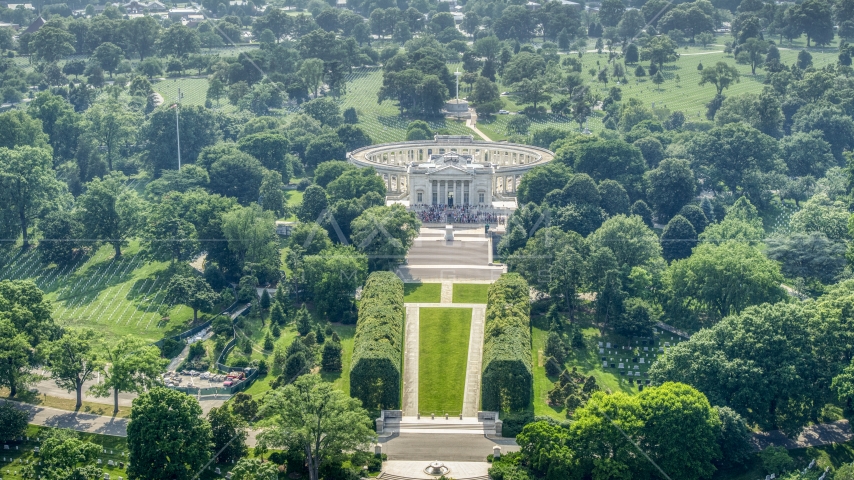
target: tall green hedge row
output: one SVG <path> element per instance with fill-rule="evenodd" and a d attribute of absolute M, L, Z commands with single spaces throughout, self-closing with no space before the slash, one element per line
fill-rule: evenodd
<path fill-rule="evenodd" d="M 512 273 L 503 275 L 489 287 L 485 323 L 482 381 L 481 391 L 482 397 L 482 409 L 488 411 L 509 411 L 525 409 L 530 404 L 533 386 L 531 348 L 529 288 L 527 282 L 518 274 Z"/>
<path fill-rule="evenodd" d="M 404 347 L 404 318 L 405 314 L 403 282 L 391 272 L 379 271 L 371 274 L 367 280 L 359 303 L 357 327 L 354 338 L 354 348 L 350 371 L 350 395 L 361 400 L 365 408 L 370 410 L 393 409 L 399 408 L 401 376 L 402 351 Z"/>

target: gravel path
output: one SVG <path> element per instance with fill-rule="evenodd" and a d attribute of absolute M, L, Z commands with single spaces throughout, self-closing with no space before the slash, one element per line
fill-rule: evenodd
<path fill-rule="evenodd" d="M 462 412 L 464 417 L 476 417 L 480 404 L 480 393 L 483 343 L 486 305 L 482 305 L 472 309 L 472 321 L 471 325 L 464 396 Z"/>
<path fill-rule="evenodd" d="M 403 411 L 405 416 L 416 416 L 418 412 L 418 396 L 419 344 L 419 306 L 414 306 L 406 305 L 405 330 L 405 349 L 403 389 Z"/>

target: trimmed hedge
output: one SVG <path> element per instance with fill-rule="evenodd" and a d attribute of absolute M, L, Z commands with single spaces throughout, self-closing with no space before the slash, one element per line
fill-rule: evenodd
<path fill-rule="evenodd" d="M 362 401 L 364 408 L 370 410 L 399 409 L 400 395 L 402 352 L 404 345 L 404 333 L 403 329 L 405 312 L 403 282 L 391 272 L 379 271 L 373 273 L 368 277 L 359 302 L 357 327 L 354 338 L 354 348 L 350 372 L 350 395 Z"/>
<path fill-rule="evenodd" d="M 512 411 L 526 409 L 531 401 L 533 384 L 531 350 L 529 288 L 527 283 L 518 273 L 503 274 L 489 289 L 485 321 L 481 399 L 482 409 L 486 411 Z"/>

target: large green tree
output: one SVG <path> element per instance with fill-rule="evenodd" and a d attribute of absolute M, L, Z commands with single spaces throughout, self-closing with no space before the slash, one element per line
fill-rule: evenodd
<path fill-rule="evenodd" d="M 141 228 L 145 203 L 137 194 L 135 190 L 127 187 L 125 183 L 126 179 L 123 175 L 114 173 L 102 179 L 94 178 L 87 186 L 87 190 L 78 198 L 77 207 L 77 213 L 90 238 L 112 245 L 115 251 L 115 256 L 120 258 L 122 246 Z"/>
<path fill-rule="evenodd" d="M 634 397 L 620 392 L 612 394 L 594 393 L 586 405 L 576 410 L 575 420 L 570 427 L 569 444 L 574 452 L 581 472 L 594 478 L 619 478 L 656 477 L 663 471 L 673 478 L 697 479 L 710 478 L 715 469 L 712 462 L 720 456 L 717 440 L 720 424 L 717 413 L 704 395 L 688 385 L 676 383 L 665 383 L 658 387 L 648 388 Z"/>
<path fill-rule="evenodd" d="M 321 464 L 343 453 L 367 448 L 376 437 L 370 426 L 370 420 L 365 410 L 361 408 L 359 401 L 351 398 L 341 391 L 334 389 L 330 383 L 322 381 L 318 375 L 303 375 L 291 384 L 274 391 L 267 396 L 261 413 L 266 417 L 264 424 L 267 428 L 258 435 L 260 443 L 267 446 L 295 448 L 305 454 L 310 480 L 320 480 L 319 472 Z"/>
<path fill-rule="evenodd" d="M 210 286 L 205 279 L 197 275 L 192 274 L 190 275 L 175 275 L 170 281 L 166 291 L 166 295 L 170 302 L 187 305 L 193 310 L 193 323 L 195 324 L 198 320 L 198 310 L 211 310 L 219 298 L 219 296 Z"/>
<path fill-rule="evenodd" d="M 289 148 L 289 142 L 282 134 L 269 132 L 260 132 L 241 137 L 238 143 L 238 148 L 242 151 L 258 159 L 265 168 L 279 172 L 282 176 L 284 183 L 288 182 L 292 173 L 292 167 L 290 164 L 288 156 Z"/>
<path fill-rule="evenodd" d="M 162 387 L 156 387 L 134 399 L 127 431 L 129 452 L 127 473 L 130 480 L 188 480 L 194 477 L 204 466 L 210 457 L 210 450 L 212 446 L 212 434 L 210 425 L 202 416 L 202 409 L 195 399 L 183 393 Z"/>
<path fill-rule="evenodd" d="M 652 264 L 661 259 L 661 247 L 655 234 L 649 227 L 645 225 L 640 217 L 634 216 L 617 215 L 605 221 L 600 228 L 591 234 L 589 240 L 592 247 L 607 248 L 613 251 L 619 266 L 626 265 L 632 267 Z"/>
<path fill-rule="evenodd" d="M 0 405 L 0 441 L 7 442 L 11 442 L 25 434 L 28 426 L 28 414 L 23 410 L 16 407 L 14 403 L 6 402 Z"/>
<path fill-rule="evenodd" d="M 734 123 L 715 128 L 706 133 L 696 135 L 687 143 L 687 149 L 693 160 L 692 167 L 704 181 L 705 188 L 721 191 L 723 187 L 734 193 L 742 191 L 755 202 L 761 201 L 761 192 L 768 188 L 765 174 L 784 171 L 785 167 L 778 157 L 779 147 L 775 139 L 753 128 L 740 123 Z"/>
<path fill-rule="evenodd" d="M 232 464 L 248 454 L 246 443 L 247 433 L 245 420 L 234 413 L 227 404 L 217 408 L 212 408 L 206 416 L 210 424 L 212 433 L 213 447 L 217 463 Z"/>
<path fill-rule="evenodd" d="M 70 392 L 76 390 L 76 410 L 82 408 L 82 392 L 84 383 L 95 378 L 95 374 L 102 371 L 104 363 L 99 347 L 100 335 L 92 329 L 66 329 L 62 334 L 60 338 L 44 346 L 44 352 L 51 378 L 55 381 L 58 386 Z"/>
<path fill-rule="evenodd" d="M 275 218 L 272 212 L 264 211 L 256 203 L 248 207 L 236 208 L 222 215 L 222 232 L 227 242 L 229 254 L 238 272 L 242 271 L 244 267 L 250 267 L 255 273 L 259 280 L 264 282 L 278 280 L 280 260 L 278 241 L 275 232 Z"/>
<path fill-rule="evenodd" d="M 641 59 L 650 61 L 651 65 L 657 66 L 659 71 L 662 69 L 664 64 L 674 62 L 680 57 L 677 51 L 678 45 L 666 35 L 660 35 L 652 38 L 641 51 Z"/>
<path fill-rule="evenodd" d="M 64 185 L 58 181 L 52 167 L 52 156 L 49 149 L 22 146 L 11 149 L 0 146 L 0 194 L 0 198 L 7 208 L 14 212 L 14 216 L 10 215 L 10 221 L 14 221 L 22 236 L 24 249 L 29 248 L 29 228 L 34 219 L 54 207 L 57 201 L 61 201 L 66 193 Z"/>
<path fill-rule="evenodd" d="M 368 257 L 351 246 L 336 246 L 322 251 L 315 255 L 310 255 L 303 257 L 306 282 L 319 312 L 331 321 L 336 322 L 352 323 L 355 316 L 355 291 L 364 281 L 367 276 L 368 264 Z"/>
<path fill-rule="evenodd" d="M 350 170 L 343 173 L 337 178 L 329 183 L 326 188 L 330 203 L 334 203 L 341 200 L 358 199 L 371 192 L 374 192 L 380 196 L 384 197 L 386 193 L 386 186 L 382 179 L 373 168 L 363 168 L 365 169 Z"/>
<path fill-rule="evenodd" d="M 722 95 L 723 90 L 728 88 L 734 83 L 739 83 L 740 74 L 736 67 L 731 66 L 721 60 L 714 65 L 705 67 L 701 72 L 701 79 L 699 83 L 700 86 L 710 83 L 716 87 L 716 91 L 718 96 Z"/>
<path fill-rule="evenodd" d="M 75 52 L 74 44 L 75 40 L 73 35 L 65 30 L 56 26 L 48 24 L 43 27 L 33 34 L 28 43 L 28 49 L 34 55 L 36 59 L 48 62 L 55 62 Z"/>
<path fill-rule="evenodd" d="M 571 174 L 569 168 L 563 164 L 558 162 L 550 162 L 545 165 L 538 166 L 528 171 L 522 178 L 517 189 L 517 197 L 520 203 L 534 202 L 535 203 L 541 203 L 547 194 L 554 190 L 562 190 L 569 180 Z"/>
<path fill-rule="evenodd" d="M 650 375 L 654 382 L 678 381 L 690 384 L 708 396 L 713 404 L 730 407 L 750 422 L 765 430 L 780 429 L 790 435 L 798 432 L 817 415 L 832 396 L 829 386 L 833 377 L 842 368 L 840 342 L 832 337 L 840 337 L 839 311 L 828 310 L 825 317 L 814 304 L 781 303 L 748 307 L 738 315 L 730 316 L 711 328 L 701 330 L 690 339 L 672 348 L 651 367 Z"/>
<path fill-rule="evenodd" d="M 138 129 L 142 121 L 142 116 L 133 110 L 111 98 L 97 102 L 86 111 L 86 117 L 90 124 L 89 132 L 93 134 L 100 144 L 106 148 L 106 156 L 109 170 L 113 169 L 114 152 L 120 144 L 128 144 L 135 143 L 134 134 Z"/>
<path fill-rule="evenodd" d="M 44 478 L 48 478 L 60 480 L 72 480 L 84 478 L 97 478 L 103 476 L 103 472 L 96 462 L 102 450 L 101 446 L 82 438 L 78 432 L 66 429 L 47 429 L 41 437 L 38 474 Z"/>
<path fill-rule="evenodd" d="M 658 221 L 663 222 L 667 221 L 674 215 L 686 204 L 694 198 L 697 186 L 697 181 L 688 161 L 668 158 L 661 161 L 657 168 L 647 171 L 644 176 L 647 186 L 647 199 L 652 205 L 655 210 Z"/>
<path fill-rule="evenodd" d="M 124 24 L 127 39 L 131 45 L 134 52 L 139 55 L 141 60 L 153 54 L 155 49 L 157 39 L 159 38 L 161 27 L 158 21 L 152 16 L 148 15 L 132 19 Z"/>
<path fill-rule="evenodd" d="M 97 396 L 104 397 L 112 394 L 114 405 L 114 414 L 118 413 L 119 408 L 118 397 L 119 392 L 135 392 L 140 394 L 158 384 L 160 380 L 160 375 L 168 363 L 166 359 L 161 358 L 160 351 L 157 347 L 141 339 L 126 335 L 117 342 L 104 345 L 101 349 L 106 366 L 103 372 L 103 382 L 98 383 L 89 389 Z"/>
<path fill-rule="evenodd" d="M 171 191 L 160 198 L 160 202 L 153 203 L 146 216 L 146 222 L 143 228 L 144 234 L 143 243 L 151 256 L 157 260 L 174 262 L 188 261 L 201 251 L 198 239 L 198 233 L 194 224 L 186 219 L 186 214 L 183 196 Z M 198 168 L 194 166 L 187 166 L 182 171 Z M 160 182 L 167 178 L 165 176 L 153 182 Z"/>
<path fill-rule="evenodd" d="M 168 103 L 153 111 L 143 126 L 140 138 L 146 145 L 146 159 L 156 176 L 160 175 L 161 170 L 178 168 L 176 121 L 176 112 Z M 181 160 L 184 164 L 194 162 L 204 147 L 215 144 L 222 136 L 219 126 L 213 112 L 202 107 L 189 105 L 183 105 L 174 108 L 179 108 L 178 127 L 180 132 Z"/>
<path fill-rule="evenodd" d="M 36 349 L 46 342 L 55 339 L 57 332 L 57 327 L 51 317 L 52 306 L 44 297 L 43 293 L 32 281 L 4 280 L 0 282 L 0 327 L 3 331 L 4 352 L 3 353 L 5 361 L 0 365 L 0 385 L 10 389 L 10 396 L 14 396 L 19 388 L 24 387 L 36 378 L 30 374 L 30 367 L 39 361 Z"/>
<path fill-rule="evenodd" d="M 260 161 L 248 154 L 238 152 L 233 154 L 223 156 L 214 162 L 209 169 L 210 181 L 210 189 L 212 193 L 236 198 L 243 206 L 258 201 L 265 170 Z"/>
<path fill-rule="evenodd" d="M 709 323 L 738 312 L 751 305 L 782 300 L 786 296 L 780 285 L 782 281 L 779 264 L 769 259 L 754 246 L 734 241 L 728 241 L 720 244 L 703 243 L 696 247 L 689 258 L 672 263 L 665 276 L 670 298 L 669 305 L 674 313 L 681 311 L 693 312 L 702 323 Z M 676 317 L 686 318 L 683 314 Z"/>
<path fill-rule="evenodd" d="M 370 265 L 372 270 L 390 268 L 402 262 L 418 233 L 420 229 L 420 223 L 415 214 L 396 204 L 389 207 L 381 206 L 369 208 L 352 222 L 352 241 L 356 248 L 368 255 Z"/>
<path fill-rule="evenodd" d="M 201 44 L 197 31 L 179 23 L 172 25 L 162 33 L 157 43 L 160 51 L 163 56 L 187 57 L 190 53 L 199 53 Z"/>

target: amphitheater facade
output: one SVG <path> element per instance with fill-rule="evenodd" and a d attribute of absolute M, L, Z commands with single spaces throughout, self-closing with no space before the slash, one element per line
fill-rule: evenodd
<path fill-rule="evenodd" d="M 373 167 L 383 179 L 387 187 L 387 201 L 401 203 L 410 206 L 422 205 L 477 206 L 483 207 L 515 205 L 516 190 L 522 177 L 528 170 L 551 161 L 554 155 L 550 150 L 532 146 L 502 142 L 475 141 L 472 136 L 450 136 L 436 135 L 433 140 L 410 141 L 375 145 L 361 148 L 348 153 L 348 162 L 360 167 Z"/>

